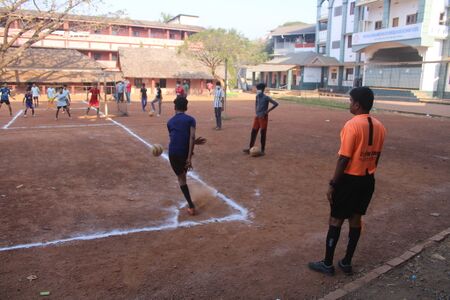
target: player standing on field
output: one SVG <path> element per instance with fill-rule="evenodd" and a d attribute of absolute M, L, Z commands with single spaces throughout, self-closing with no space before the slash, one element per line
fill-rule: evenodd
<path fill-rule="evenodd" d="M 250 149 L 254 146 L 259 129 L 261 129 L 261 155 L 265 155 L 265 149 L 266 139 L 268 124 L 268 116 L 269 112 L 276 108 L 280 104 L 268 96 L 263 93 L 266 87 L 265 83 L 260 83 L 256 86 L 257 92 L 255 105 L 256 115 L 254 119 L 251 133 L 251 137 L 250 141 L 249 148 L 243 150 L 243 152 L 248 154 L 250 153 Z M 272 103 L 272 106 L 269 110 L 269 103 Z"/>
<path fill-rule="evenodd" d="M 213 100 L 216 123 L 216 130 L 221 130 L 222 126 L 222 119 L 221 114 L 224 109 L 224 99 L 225 95 L 223 89 L 221 88 L 221 84 L 218 80 L 216 83 L 216 87 L 214 91 L 214 102 Z"/>
<path fill-rule="evenodd" d="M 185 97 L 177 97 L 174 101 L 175 116 L 174 116 L 168 121 L 167 126 L 170 138 L 169 149 L 169 158 L 171 166 L 176 175 L 177 175 L 180 188 L 188 204 L 188 213 L 193 216 L 196 213 L 194 204 L 191 199 L 186 177 L 188 170 L 192 169 L 192 163 L 191 161 L 195 144 L 201 145 L 205 143 L 206 139 L 200 137 L 196 139 L 195 136 L 196 126 L 196 122 L 194 118 L 186 114 L 188 101 Z"/>
<path fill-rule="evenodd" d="M 3 103 L 7 105 L 9 110 L 10 116 L 12 116 L 12 110 L 9 98 L 11 96 L 11 92 L 10 88 L 8 88 L 6 81 L 1 89 L 0 87 L 0 95 L 1 93 L 0 100 L 0 109 L 3 104 Z"/>
<path fill-rule="evenodd" d="M 35 107 L 37 107 L 39 106 L 39 102 L 40 90 L 34 82 L 31 89 L 33 99 L 34 101 Z"/>
<path fill-rule="evenodd" d="M 54 119 L 58 120 L 58 117 L 59 111 L 62 107 L 62 109 L 67 111 L 69 118 L 71 118 L 70 110 L 68 104 L 69 100 L 68 95 L 64 90 L 65 89 L 61 87 L 60 86 L 59 91 L 56 97 L 57 101 L 57 105 L 56 118 Z"/>
<path fill-rule="evenodd" d="M 162 90 L 161 92 L 160 84 L 158 83 L 156 83 L 156 94 L 155 99 L 151 102 L 152 112 L 155 112 L 155 108 L 154 104 L 157 103 L 158 105 L 158 111 L 157 116 L 159 117 L 161 114 L 162 95 Z"/>
<path fill-rule="evenodd" d="M 356 116 L 347 122 L 341 131 L 341 143 L 338 160 L 333 178 L 329 183 L 329 188 L 327 195 L 331 210 L 328 233 L 326 239 L 326 248 L 325 257 L 323 261 L 309 263 L 309 268 L 315 271 L 330 275 L 334 274 L 333 258 L 336 245 L 340 235 L 341 227 L 345 219 L 349 219 L 349 239 L 345 257 L 337 263 L 345 274 L 352 274 L 352 268 L 351 261 L 361 233 L 361 217 L 365 214 L 373 194 L 375 186 L 374 174 L 378 164 L 384 141 L 386 131 L 382 123 L 369 114 L 373 104 L 374 96 L 372 90 L 367 87 L 357 87 L 350 92 L 350 112 Z"/>
<path fill-rule="evenodd" d="M 141 103 L 143 112 L 145 112 L 145 110 L 147 103 L 147 89 L 144 82 L 143 84 L 142 82 L 142 86 L 140 90 L 141 96 Z"/>
<path fill-rule="evenodd" d="M 184 89 L 183 86 L 182 86 L 180 81 L 177 81 L 176 84 L 175 93 L 177 97 L 186 97 L 186 94 Z"/>
<path fill-rule="evenodd" d="M 48 103 L 48 107 L 47 109 L 51 108 L 53 106 L 53 102 L 54 102 L 56 96 L 56 92 L 54 88 L 52 87 L 48 87 L 47 90 Z"/>
<path fill-rule="evenodd" d="M 27 110 L 30 109 L 32 110 L 32 114 L 33 118 L 35 115 L 35 111 L 33 105 L 33 98 L 31 90 L 27 88 L 26 92 L 23 99 L 23 104 L 25 104 L 25 110 L 23 116 L 23 117 L 27 117 Z"/>
<path fill-rule="evenodd" d="M 90 92 L 91 95 L 86 113 L 86 115 L 88 115 L 91 107 L 93 107 L 96 109 L 97 113 L 97 117 L 99 117 L 100 111 L 100 107 L 99 109 L 100 104 L 99 100 L 101 100 L 100 89 L 99 91 L 98 84 L 94 84 L 96 85 L 92 87 L 88 90 L 88 97 Z"/>

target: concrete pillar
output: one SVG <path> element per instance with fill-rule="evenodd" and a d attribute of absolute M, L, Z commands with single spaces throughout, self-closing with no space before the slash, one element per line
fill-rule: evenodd
<path fill-rule="evenodd" d="M 274 73 L 270 72 L 269 71 L 268 76 L 269 76 L 267 85 L 270 89 L 272 86 L 272 74 Z"/>
<path fill-rule="evenodd" d="M 424 0 L 419 0 L 418 7 L 418 14 L 417 23 L 421 23 L 424 22 L 425 17 L 426 3 L 428 1 Z"/>
<path fill-rule="evenodd" d="M 384 28 L 388 28 L 389 26 L 390 15 L 390 11 L 391 1 L 389 0 L 384 0 L 383 9 L 383 14 L 382 27 Z"/>
<path fill-rule="evenodd" d="M 202 94 L 204 89 L 204 80 L 202 79 L 200 83 L 200 94 Z"/>
<path fill-rule="evenodd" d="M 304 71 L 305 67 L 304 66 L 300 66 L 299 73 L 300 79 L 299 84 L 299 88 L 301 89 L 303 88 L 304 78 Z"/>
<path fill-rule="evenodd" d="M 315 42 L 316 53 L 320 52 L 319 51 L 319 42 L 318 44 L 320 28 L 318 20 L 320 18 L 321 10 L 321 1 L 323 0 L 318 0 L 317 2 L 316 23 L 316 44 Z"/>
<path fill-rule="evenodd" d="M 263 76 L 265 76 L 264 72 L 260 72 L 259 81 L 259 83 L 264 82 L 265 82 L 265 77 Z"/>
<path fill-rule="evenodd" d="M 155 93 L 154 88 L 155 90 L 155 79 L 152 78 L 151 81 L 151 85 L 150 90 L 151 88 L 151 94 L 154 94 Z"/>
<path fill-rule="evenodd" d="M 287 81 L 287 90 L 291 90 L 292 88 L 292 78 L 293 76 L 292 69 L 290 69 L 288 70 Z"/>
<path fill-rule="evenodd" d="M 170 39 L 170 30 L 166 30 L 166 39 Z"/>
<path fill-rule="evenodd" d="M 182 34 L 184 35 L 183 38 L 185 41 L 188 37 L 188 33 L 186 31 Z"/>
<path fill-rule="evenodd" d="M 75 94 L 75 86 L 73 85 L 71 85 L 71 94 Z"/>
<path fill-rule="evenodd" d="M 341 88 L 343 86 L 344 68 L 343 66 L 339 66 L 338 75 L 338 87 Z"/>
<path fill-rule="evenodd" d="M 326 51 L 326 55 L 328 56 L 330 55 L 331 45 L 331 34 L 332 28 L 333 10 L 333 5 L 334 1 L 330 1 L 329 3 L 330 3 L 328 10 L 329 10 L 328 20 L 327 27 L 327 32 Z"/>
<path fill-rule="evenodd" d="M 256 73 L 254 72 L 252 72 L 252 87 L 256 85 Z"/>
<path fill-rule="evenodd" d="M 133 36 L 132 29 L 132 28 L 130 25 L 128 28 L 128 35 L 129 37 Z"/>
<path fill-rule="evenodd" d="M 151 28 L 148 28 L 148 38 L 151 38 Z"/>
<path fill-rule="evenodd" d="M 277 72 L 276 83 L 276 88 L 280 88 L 281 84 L 281 72 Z"/>

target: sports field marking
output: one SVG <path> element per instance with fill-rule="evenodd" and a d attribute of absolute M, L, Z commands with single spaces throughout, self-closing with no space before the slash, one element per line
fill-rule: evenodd
<path fill-rule="evenodd" d="M 179 209 L 183 207 L 184 203 L 179 207 L 173 207 L 169 209 L 173 212 L 173 216 L 167 220 L 167 223 L 159 226 L 152 226 L 140 228 L 122 229 L 117 229 L 89 234 L 84 235 L 82 234 L 67 238 L 44 242 L 14 245 L 0 248 L 0 252 L 12 251 L 13 250 L 28 249 L 38 247 L 44 247 L 63 244 L 76 241 L 84 241 L 107 238 L 117 236 L 122 236 L 130 234 L 166 230 L 181 228 L 185 228 L 214 223 L 233 222 L 238 221 L 245 222 L 249 221 L 248 214 L 248 210 L 232 199 L 226 196 L 207 184 L 196 172 L 189 172 L 188 176 L 203 185 L 211 189 L 216 197 L 220 199 L 238 212 L 221 218 L 212 218 L 201 221 L 186 221 L 180 222 L 178 221 Z M 110 118 L 105 119 L 120 127 L 130 135 L 142 143 L 151 150 L 153 145 L 145 140 L 123 124 Z M 161 157 L 168 162 L 169 160 L 167 154 L 163 153 Z"/>
<path fill-rule="evenodd" d="M 14 127 L 10 127 L 5 129 L 7 130 L 26 129 L 40 129 L 59 128 L 70 128 L 89 127 L 93 127 L 110 126 L 114 126 L 114 124 L 106 123 L 104 124 L 83 124 L 63 125 L 48 125 L 34 126 Z"/>
<path fill-rule="evenodd" d="M 16 113 L 16 114 L 7 124 L 2 127 L 2 129 L 8 129 L 8 127 L 14 123 L 14 122 L 20 115 L 23 111 L 22 109 L 20 110 Z"/>

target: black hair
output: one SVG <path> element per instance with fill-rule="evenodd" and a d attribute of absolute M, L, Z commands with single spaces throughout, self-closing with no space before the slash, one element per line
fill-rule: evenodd
<path fill-rule="evenodd" d="M 160 83 L 156 83 L 156 87 L 160 87 Z"/>
<path fill-rule="evenodd" d="M 187 111 L 188 101 L 186 97 L 177 97 L 174 101 L 175 106 L 175 110 L 180 111 Z"/>
<path fill-rule="evenodd" d="M 216 86 L 221 86 L 221 82 L 219 81 L 217 81 L 216 84 Z"/>
<path fill-rule="evenodd" d="M 357 87 L 353 89 L 350 91 L 350 95 L 354 102 L 355 102 L 359 103 L 362 108 L 366 111 L 369 112 L 372 108 L 374 100 L 374 96 L 373 91 L 368 87 L 365 86 L 361 87 Z"/>
<path fill-rule="evenodd" d="M 175 82 L 178 84 L 182 84 L 181 83 L 179 80 Z"/>
<path fill-rule="evenodd" d="M 260 83 L 258 84 L 257 84 L 256 88 L 257 90 L 261 90 L 264 91 L 266 87 L 266 84 L 264 83 Z"/>

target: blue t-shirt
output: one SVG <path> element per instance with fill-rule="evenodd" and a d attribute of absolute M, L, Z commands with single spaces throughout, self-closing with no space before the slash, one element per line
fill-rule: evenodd
<path fill-rule="evenodd" d="M 169 155 L 178 155 L 186 157 L 188 156 L 189 149 L 190 127 L 196 127 L 196 122 L 194 118 L 184 113 L 178 113 L 168 121 L 167 126 L 169 133 L 170 138 L 169 151 Z"/>
<path fill-rule="evenodd" d="M 10 90 L 8 87 L 2 87 L 1 89 L 0 87 L 1 99 L 2 100 L 9 100 Z"/>
<path fill-rule="evenodd" d="M 24 97 L 26 102 L 27 103 L 32 103 L 33 101 L 33 97 L 31 93 L 27 93 L 27 95 L 26 93 Z"/>

